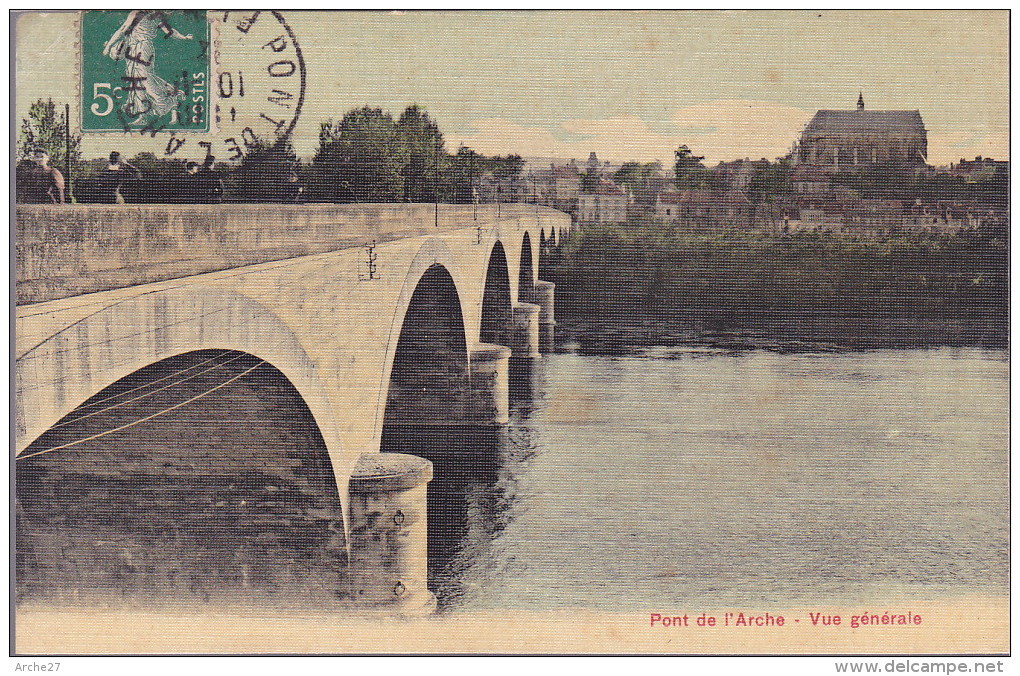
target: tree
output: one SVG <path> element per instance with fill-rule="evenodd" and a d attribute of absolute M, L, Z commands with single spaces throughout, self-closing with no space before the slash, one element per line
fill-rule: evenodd
<path fill-rule="evenodd" d="M 61 171 L 66 181 L 75 171 L 81 160 L 81 135 L 68 133 L 68 123 L 64 108 L 60 107 L 51 99 L 44 100 L 40 99 L 30 105 L 27 119 L 23 117 L 18 142 L 18 155 L 23 158 L 28 157 L 33 150 L 40 148 L 46 151 L 50 158 L 50 165 Z"/>
<path fill-rule="evenodd" d="M 248 151 L 230 174 L 228 196 L 229 201 L 253 203 L 264 202 L 289 202 L 296 198 L 297 178 L 300 174 L 301 167 L 289 138 L 285 136 L 272 143 L 257 138 L 255 144 L 248 147 Z"/>
<path fill-rule="evenodd" d="M 595 193 L 599 183 L 600 175 L 597 170 L 589 169 L 581 173 L 580 178 L 581 192 L 587 194 L 591 194 Z"/>
<path fill-rule="evenodd" d="M 406 147 L 407 158 L 401 172 L 404 180 L 404 197 L 408 202 L 429 202 L 437 199 L 444 190 L 443 176 L 448 165 L 443 136 L 436 124 L 424 110 L 414 104 L 404 110 L 397 122 L 397 126 Z"/>
<path fill-rule="evenodd" d="M 992 176 L 971 185 L 971 196 L 976 204 L 1005 211 L 1009 205 L 1009 176 L 1007 171 L 996 171 Z"/>
<path fill-rule="evenodd" d="M 327 121 L 320 126 L 319 146 L 313 159 L 309 174 L 308 197 L 309 201 L 342 202 L 390 202 L 401 201 L 405 198 L 403 170 L 408 158 L 408 151 L 403 136 L 391 116 L 380 109 L 367 107 L 349 111 L 339 122 Z"/>
<path fill-rule="evenodd" d="M 515 154 L 504 156 L 497 155 L 487 159 L 488 167 L 493 173 L 496 178 L 502 181 L 512 181 L 518 179 L 524 167 L 525 163 L 524 159 L 519 155 Z"/>
<path fill-rule="evenodd" d="M 789 178 L 791 170 L 790 158 L 782 158 L 775 163 L 770 163 L 763 159 L 752 175 L 748 188 L 748 199 L 755 205 L 773 202 L 780 198 L 785 197 L 789 192 Z"/>
<path fill-rule="evenodd" d="M 128 203 L 178 203 L 184 201 L 181 191 L 181 180 L 185 172 L 186 161 L 179 159 L 157 157 L 153 152 L 140 152 L 126 162 L 138 170 L 140 177 L 132 175 L 126 179 L 120 190 L 122 196 Z"/>
<path fill-rule="evenodd" d="M 886 162 L 866 165 L 862 168 L 841 171 L 833 175 L 831 179 L 832 183 L 846 187 L 867 199 L 911 199 L 916 192 L 915 179 L 911 168 Z"/>
<path fill-rule="evenodd" d="M 789 194 L 789 180 L 792 168 L 791 159 L 787 156 L 778 160 L 774 163 L 770 163 L 764 158 L 757 165 L 749 183 L 747 191 L 747 196 L 752 205 L 754 221 L 767 221 L 773 226 L 777 226 L 778 210 L 777 205 L 782 203 Z"/>
<path fill-rule="evenodd" d="M 498 201 L 513 201 L 514 187 L 518 182 L 525 164 L 524 160 L 520 155 L 512 154 L 505 156 L 494 156 L 487 159 L 488 170 L 492 172 L 493 177 L 497 185 Z"/>
<path fill-rule="evenodd" d="M 472 203 L 474 198 L 474 185 L 476 180 L 486 168 L 486 158 L 472 149 L 462 145 L 451 159 L 451 166 L 448 175 L 453 202 L 463 204 Z"/>
<path fill-rule="evenodd" d="M 186 161 L 181 159 L 165 158 L 159 157 L 151 152 L 141 152 L 126 161 L 138 170 L 145 180 L 160 181 L 177 176 L 185 171 Z"/>
<path fill-rule="evenodd" d="M 646 211 L 653 209 L 656 195 L 661 192 L 664 181 L 661 163 L 656 161 L 642 164 L 638 162 L 625 162 L 613 175 L 613 180 L 619 185 L 629 188 L 634 197 L 635 203 Z"/>
<path fill-rule="evenodd" d="M 675 183 L 678 189 L 691 189 L 703 187 L 709 182 L 708 173 L 702 162 L 704 156 L 695 156 L 687 145 L 681 145 L 675 152 Z"/>

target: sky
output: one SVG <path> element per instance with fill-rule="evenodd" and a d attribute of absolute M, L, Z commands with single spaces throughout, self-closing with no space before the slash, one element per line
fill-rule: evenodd
<path fill-rule="evenodd" d="M 787 153 L 816 109 L 853 109 L 860 91 L 869 110 L 919 110 L 928 130 L 929 163 L 938 165 L 978 156 L 1009 159 L 1008 14 L 1004 11 L 625 11 L 363 12 L 281 12 L 301 47 L 307 67 L 306 99 L 293 136 L 299 156 L 313 155 L 320 123 L 366 104 L 398 115 L 410 103 L 424 107 L 440 126 L 451 152 L 462 144 L 486 154 L 517 153 L 530 158 L 585 158 L 594 150 L 602 161 L 672 161 L 673 151 L 684 143 L 709 163 L 746 157 L 772 159 Z M 77 30 L 75 14 L 25 16 L 17 25 L 16 109 L 19 119 L 35 98 L 76 101 Z M 129 153 L 145 145 L 143 140 L 87 136 L 82 147 L 87 157 L 104 155 L 113 142 Z"/>

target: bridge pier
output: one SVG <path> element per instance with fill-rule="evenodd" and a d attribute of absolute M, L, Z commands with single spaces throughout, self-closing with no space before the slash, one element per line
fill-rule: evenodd
<path fill-rule="evenodd" d="M 360 456 L 349 482 L 350 556 L 348 569 L 351 599 L 356 609 L 395 615 L 416 616 L 431 614 L 436 608 L 436 597 L 427 587 L 427 484 L 432 479 L 433 467 L 430 461 L 416 456 L 397 453 L 369 453 Z"/>
<path fill-rule="evenodd" d="M 513 359 L 531 359 L 540 357 L 539 344 L 540 329 L 539 320 L 541 309 L 538 305 L 526 302 L 514 304 L 513 308 L 510 337 L 510 345 Z"/>
<path fill-rule="evenodd" d="M 470 375 L 472 396 L 473 422 L 483 425 L 501 425 L 509 423 L 509 362 L 512 352 L 510 348 L 500 345 L 478 343 L 470 354 Z"/>
<path fill-rule="evenodd" d="M 555 283 L 551 282 L 538 280 L 533 288 L 530 301 L 539 306 L 540 312 L 538 317 L 539 327 L 539 343 L 540 351 L 544 353 L 552 351 L 555 330 L 554 309 Z"/>

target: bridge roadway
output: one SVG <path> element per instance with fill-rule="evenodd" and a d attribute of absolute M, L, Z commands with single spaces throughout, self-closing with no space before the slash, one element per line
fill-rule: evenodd
<path fill-rule="evenodd" d="M 400 424 L 505 423 L 508 357 L 535 358 L 539 332 L 552 332 L 552 285 L 537 280 L 542 244 L 558 242 L 570 228 L 569 215 L 535 205 L 438 205 L 412 205 L 18 206 L 16 228 L 15 438 L 17 455 L 75 408 L 119 379 L 165 358 L 213 348 L 240 351 L 264 360 L 281 371 L 305 401 L 325 442 L 346 513 L 349 477 L 360 454 L 379 452 L 384 419 Z"/>

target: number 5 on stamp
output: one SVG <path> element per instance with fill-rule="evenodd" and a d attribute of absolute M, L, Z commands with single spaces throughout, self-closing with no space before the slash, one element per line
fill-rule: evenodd
<path fill-rule="evenodd" d="M 210 29 L 205 11 L 175 11 L 126 10 L 122 11 L 84 11 L 81 23 L 81 75 L 80 102 L 82 131 L 208 131 L 210 119 L 209 80 L 211 69 Z"/>

